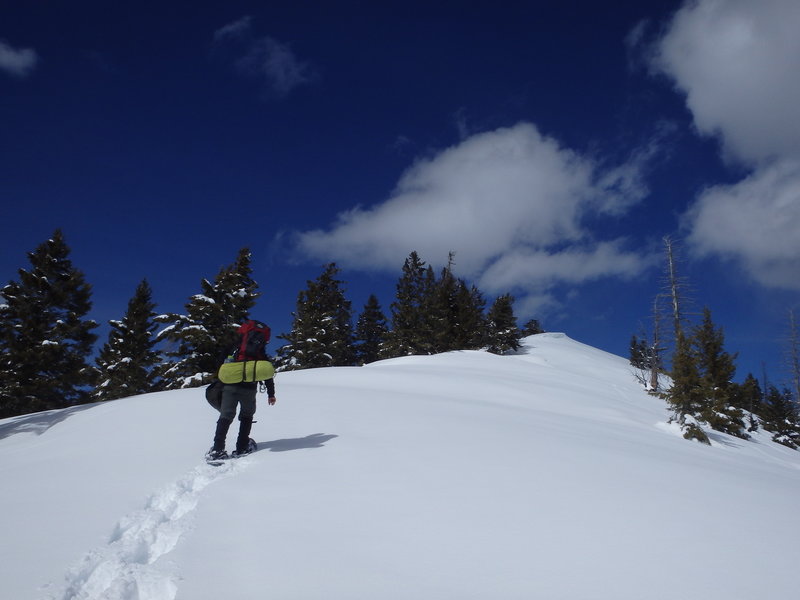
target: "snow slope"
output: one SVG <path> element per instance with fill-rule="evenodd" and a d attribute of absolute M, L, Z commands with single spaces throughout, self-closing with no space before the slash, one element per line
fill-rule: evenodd
<path fill-rule="evenodd" d="M 800 527 L 800 453 L 772 443 L 766 434 L 745 441 L 715 433 L 712 448 L 683 440 L 668 424 L 664 402 L 647 395 L 634 380 L 626 360 L 578 343 L 559 333 L 528 337 L 520 355 L 500 357 L 475 351 L 395 359 L 357 368 L 332 368 L 278 374 L 276 407 L 261 400 L 253 433 L 259 452 L 215 469 L 202 463 L 217 418 L 199 389 L 160 393 L 0 421 L 0 517 L 4 554 L 0 567 L 0 597 L 11 599 L 346 599 L 725 599 L 794 596 Z"/>

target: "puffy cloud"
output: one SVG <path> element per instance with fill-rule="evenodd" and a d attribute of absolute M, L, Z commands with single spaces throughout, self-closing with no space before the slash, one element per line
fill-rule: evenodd
<path fill-rule="evenodd" d="M 640 274 L 652 261 L 652 257 L 630 253 L 623 250 L 621 239 L 609 242 L 602 242 L 586 247 L 569 247 L 563 250 L 550 252 L 545 250 L 528 248 L 520 249 L 504 255 L 494 263 L 482 274 L 481 284 L 492 290 L 512 289 L 519 286 L 521 282 L 533 280 L 544 286 L 559 283 L 580 283 L 604 277 L 614 276 L 626 279 Z"/>
<path fill-rule="evenodd" d="M 652 60 L 655 67 L 673 78 L 678 88 L 684 93 L 698 130 L 703 134 L 719 136 L 726 154 L 749 164 L 800 152 L 800 60 L 800 4 L 795 0 L 701 0 L 686 4 L 675 16 L 667 32 L 658 44 Z"/>
<path fill-rule="evenodd" d="M 610 277 L 630 280 L 658 262 L 658 256 L 653 254 L 632 253 L 624 250 L 622 240 L 578 246 L 573 246 L 560 250 L 549 251 L 544 249 L 521 248 L 503 255 L 482 273 L 479 284 L 481 288 L 494 292 L 513 290 L 523 290 L 526 294 L 520 305 L 522 314 L 536 314 L 545 309 L 557 305 L 552 289 L 557 285 L 564 284 L 573 286 L 590 281 Z"/>
<path fill-rule="evenodd" d="M 603 171 L 594 161 L 559 145 L 554 139 L 545 137 L 532 124 L 524 123 L 472 136 L 434 156 L 418 161 L 403 174 L 389 200 L 369 209 L 355 208 L 340 215 L 330 229 L 297 233 L 294 245 L 303 257 L 333 260 L 349 268 L 397 270 L 410 251 L 415 250 L 425 259 L 439 265 L 455 250 L 457 273 L 480 280 L 491 292 L 514 287 L 533 297 L 560 281 L 577 284 L 590 279 L 633 274 L 646 267 L 644 261 L 623 251 L 619 243 L 595 243 L 582 223 L 587 216 L 618 215 L 647 193 L 640 176 L 650 151 L 634 155 L 630 164 Z"/>
<path fill-rule="evenodd" d="M 308 63 L 298 59 L 289 46 L 269 36 L 255 37 L 252 32 L 252 17 L 247 16 L 219 28 L 214 34 L 214 41 L 219 46 L 225 46 L 233 49 L 233 61 L 236 68 L 243 75 L 262 81 L 267 92 L 283 97 L 297 87 L 314 81 L 316 77 L 314 70 Z"/>
<path fill-rule="evenodd" d="M 800 185 L 800 161 L 786 160 L 761 169 L 738 184 L 710 188 L 703 193 L 687 215 L 691 223 L 691 233 L 688 240 L 694 250 L 700 255 L 714 254 L 739 260 L 755 280 L 764 285 L 800 290 Z"/>
<path fill-rule="evenodd" d="M 724 156 L 751 168 L 751 175 L 735 185 L 716 186 L 703 193 L 686 215 L 693 249 L 702 254 L 737 258 L 754 280 L 769 286 L 797 288 L 800 247 L 796 241 L 800 209 L 800 76 L 800 4 L 795 0 L 700 0 L 686 3 L 676 14 L 651 54 L 651 66 L 671 77 L 685 98 L 699 133 L 719 138 Z"/>
<path fill-rule="evenodd" d="M 12 75 L 19 77 L 25 77 L 34 69 L 37 63 L 38 59 L 36 52 L 32 49 L 26 48 L 17 49 L 12 47 L 3 40 L 0 40 L 0 70 L 4 71 Z"/>
<path fill-rule="evenodd" d="M 369 210 L 357 208 L 342 214 L 330 231 L 311 231 L 298 236 L 299 247 L 311 256 L 333 256 L 349 266 L 395 269 L 413 249 L 432 260 L 443 260 L 451 250 L 457 251 L 459 268 L 469 274 L 475 274 L 493 257 L 501 254 L 516 243 L 525 242 L 547 245 L 565 239 L 576 240 L 582 235 L 578 225 L 579 207 L 587 201 L 591 186 L 591 165 L 572 153 L 561 149 L 553 140 L 545 139 L 530 124 L 478 135 L 429 159 L 419 161 L 404 173 L 389 200 Z"/>

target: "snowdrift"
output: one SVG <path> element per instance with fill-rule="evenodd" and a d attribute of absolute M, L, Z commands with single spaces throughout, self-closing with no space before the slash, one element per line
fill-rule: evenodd
<path fill-rule="evenodd" d="M 767 433 L 748 441 L 714 433 L 712 448 L 684 440 L 668 424 L 665 403 L 644 393 L 625 360 L 579 343 L 559 333 L 528 337 L 520 354 L 500 357 L 477 351 L 387 360 L 359 368 L 332 368 L 278 374 L 276 381 L 278 404 L 270 408 L 261 397 L 253 433 L 260 451 L 215 469 L 203 463 L 216 418 L 199 389 L 150 394 L 106 403 L 0 420 L 0 452 L 3 483 L 0 500 L 4 555 L 0 564 L 3 598 L 16 599 L 349 599 L 663 599 L 789 597 L 796 593 L 797 535 L 800 530 L 800 453 L 770 442 Z"/>

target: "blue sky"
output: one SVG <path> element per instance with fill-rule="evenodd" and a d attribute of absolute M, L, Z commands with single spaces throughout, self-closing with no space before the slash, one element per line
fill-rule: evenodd
<path fill-rule="evenodd" d="M 412 249 L 438 268 L 454 250 L 457 274 L 480 286 L 488 298 L 511 291 L 520 321 L 537 317 L 547 329 L 625 356 L 630 336 L 647 327 L 654 296 L 661 290 L 661 239 L 669 234 L 679 243 L 695 312 L 707 305 L 726 334 L 728 351 L 739 352 L 739 378 L 766 365 L 772 381 L 780 380 L 787 311 L 800 303 L 800 46 L 800 5 L 794 1 L 513 2 L 289 3 L 240 2 L 55 2 L 4 4 L 0 10 L 0 280 L 14 279 L 31 251 L 57 228 L 63 229 L 75 263 L 94 287 L 92 317 L 101 322 L 120 317 L 139 280 L 149 278 L 160 311 L 178 311 L 244 245 L 253 250 L 254 273 L 263 293 L 254 315 L 287 332 L 298 291 L 330 261 L 339 263 L 356 314 L 374 292 L 388 314 L 403 261 Z"/>

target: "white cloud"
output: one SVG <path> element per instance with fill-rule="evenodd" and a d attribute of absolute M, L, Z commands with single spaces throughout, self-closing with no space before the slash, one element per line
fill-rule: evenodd
<path fill-rule="evenodd" d="M 303 257 L 335 261 L 346 267 L 396 271 L 410 251 L 416 250 L 424 260 L 441 266 L 450 251 L 456 251 L 456 270 L 460 275 L 478 279 L 490 292 L 516 287 L 532 297 L 560 281 L 575 284 L 599 277 L 629 275 L 640 271 L 647 265 L 634 255 L 624 253 L 619 243 L 596 243 L 581 222 L 588 216 L 617 215 L 642 198 L 646 191 L 634 167 L 621 167 L 603 171 L 590 159 L 559 145 L 554 139 L 542 136 L 533 124 L 522 124 L 472 136 L 430 158 L 418 161 L 402 175 L 390 199 L 370 209 L 356 208 L 341 214 L 330 229 L 298 233 L 295 238 L 296 248 Z M 639 171 L 644 166 L 644 156 L 637 157 Z"/>
<path fill-rule="evenodd" d="M 231 38 L 249 37 L 252 25 L 252 16 L 245 16 L 220 28 L 214 34 L 214 40 L 218 42 Z"/>
<path fill-rule="evenodd" d="M 233 49 L 233 61 L 236 69 L 244 75 L 262 81 L 268 93 L 284 96 L 299 86 L 313 82 L 317 75 L 309 64 L 297 58 L 289 46 L 269 36 L 255 37 L 252 32 L 252 17 L 246 16 L 218 29 L 214 34 L 214 40 L 217 45 L 225 45 Z"/>
<path fill-rule="evenodd" d="M 691 233 L 687 240 L 698 255 L 714 254 L 739 260 L 755 280 L 764 285 L 800 290 L 800 162 L 787 160 L 761 169 L 743 181 L 734 185 L 713 187 L 703 193 L 688 214 L 691 224 Z"/>
<path fill-rule="evenodd" d="M 653 65 L 674 79 L 677 86 L 684 94 L 698 130 L 703 134 L 718 136 L 727 155 L 752 165 L 800 151 L 800 2 L 793 0 L 701 0 L 686 4 L 676 15 L 666 34 L 660 41 L 653 59 Z"/>
<path fill-rule="evenodd" d="M 623 249 L 621 239 L 609 242 L 602 242 L 585 247 L 577 246 L 551 252 L 541 249 L 524 248 L 504 255 L 494 263 L 482 274 L 481 285 L 493 290 L 511 289 L 526 281 L 537 281 L 540 285 L 547 286 L 562 283 L 576 284 L 611 276 L 627 279 L 639 274 L 652 262 L 650 257 L 627 252 Z"/>
<path fill-rule="evenodd" d="M 797 288 L 800 247 L 796 241 L 800 208 L 800 75 L 800 3 L 795 0 L 700 0 L 686 3 L 677 13 L 650 56 L 651 66 L 671 77 L 680 91 L 684 93 L 696 127 L 701 134 L 719 139 L 724 157 L 752 168 L 752 175 L 735 185 L 717 186 L 703 193 L 686 215 L 693 248 L 701 255 L 716 255 L 736 258 L 756 281 L 769 286 Z"/>
<path fill-rule="evenodd" d="M 19 77 L 25 77 L 34 69 L 37 63 L 38 59 L 36 52 L 32 49 L 26 48 L 17 49 L 12 47 L 3 40 L 0 40 L 0 70 L 4 71 L 12 75 Z"/>
<path fill-rule="evenodd" d="M 549 251 L 545 249 L 521 248 L 503 255 L 481 274 L 478 287 L 496 293 L 521 290 L 526 293 L 518 307 L 520 314 L 538 314 L 542 311 L 559 306 L 552 289 L 563 284 L 574 286 L 587 282 L 612 277 L 623 279 L 632 279 L 657 263 L 659 257 L 654 254 L 631 253 L 623 249 L 623 240 L 610 241 L 568 247 L 562 250 Z"/>

